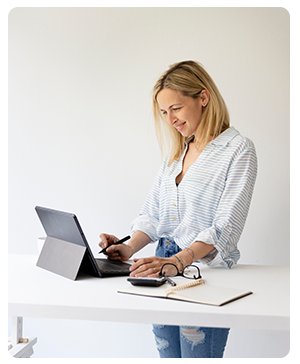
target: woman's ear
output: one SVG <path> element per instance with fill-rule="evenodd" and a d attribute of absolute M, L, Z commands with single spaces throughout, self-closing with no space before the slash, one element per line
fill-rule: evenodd
<path fill-rule="evenodd" d="M 208 104 L 210 95 L 208 91 L 205 89 L 200 93 L 200 97 L 201 105 L 204 107 Z"/>

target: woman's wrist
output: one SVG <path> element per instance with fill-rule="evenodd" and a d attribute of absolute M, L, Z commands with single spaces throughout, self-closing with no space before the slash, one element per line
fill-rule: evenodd
<path fill-rule="evenodd" d="M 177 268 L 179 264 L 179 272 L 182 272 L 184 270 L 185 266 L 183 262 L 179 256 L 178 255 L 174 255 L 174 257 L 177 261 Z"/>
<path fill-rule="evenodd" d="M 172 256 L 170 259 L 172 259 L 172 263 L 176 265 L 176 266 L 180 273 L 181 272 L 183 271 L 185 267 L 193 263 L 195 258 L 193 250 L 191 248 L 187 248 Z"/>
<path fill-rule="evenodd" d="M 130 247 L 132 251 L 132 255 L 133 255 L 144 247 L 149 243 L 151 242 L 151 240 L 148 235 L 140 231 L 136 231 L 132 236 L 130 240 L 127 245 L 128 246 Z"/>
<path fill-rule="evenodd" d="M 131 245 L 127 244 L 126 244 L 128 248 L 129 248 L 131 252 L 129 257 L 127 258 L 129 259 L 133 256 L 135 252 L 133 247 Z"/>
<path fill-rule="evenodd" d="M 176 265 L 177 268 L 179 272 L 182 272 L 186 266 L 190 264 L 188 260 L 185 258 L 187 258 L 184 253 L 181 252 L 174 255 L 171 257 L 169 258 L 171 259 L 173 264 Z"/>
<path fill-rule="evenodd" d="M 169 258 L 172 264 L 174 264 L 177 268 L 179 272 L 182 272 L 182 268 L 181 265 L 175 255 L 174 255 Z"/>

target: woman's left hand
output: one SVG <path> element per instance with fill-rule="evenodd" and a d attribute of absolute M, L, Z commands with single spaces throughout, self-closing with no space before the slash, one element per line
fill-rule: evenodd
<path fill-rule="evenodd" d="M 133 277 L 146 277 L 146 276 L 155 278 L 158 277 L 162 266 L 167 263 L 171 263 L 171 258 L 162 258 L 153 256 L 148 258 L 134 259 L 134 264 L 130 267 L 131 272 L 130 276 Z M 173 260 L 172 263 L 174 263 Z"/>

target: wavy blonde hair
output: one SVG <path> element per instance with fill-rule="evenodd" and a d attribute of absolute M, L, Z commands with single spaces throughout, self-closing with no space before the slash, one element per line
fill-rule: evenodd
<path fill-rule="evenodd" d="M 199 125 L 195 133 L 195 141 L 197 147 L 204 146 L 228 128 L 230 124 L 229 114 L 225 103 L 216 85 L 210 76 L 200 64 L 194 61 L 184 61 L 172 65 L 158 80 L 153 88 L 152 96 L 153 110 L 155 122 L 155 128 L 158 141 L 162 152 L 170 152 L 169 166 L 174 160 L 178 160 L 184 151 L 186 137 L 182 136 L 176 129 L 168 124 L 161 112 L 157 100 L 157 95 L 162 89 L 167 88 L 174 90 L 181 91 L 184 96 L 189 96 L 195 98 L 199 97 L 202 90 L 207 90 L 209 94 L 209 103 L 204 107 Z"/>

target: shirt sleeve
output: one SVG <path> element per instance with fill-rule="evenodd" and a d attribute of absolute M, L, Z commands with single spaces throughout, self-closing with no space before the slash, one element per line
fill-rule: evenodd
<path fill-rule="evenodd" d="M 257 158 L 254 144 L 248 139 L 244 146 L 233 160 L 228 170 L 226 182 L 224 190 L 221 196 L 212 226 L 199 233 L 195 241 L 201 241 L 207 244 L 211 244 L 217 249 L 199 261 L 212 266 L 221 265 L 229 268 L 239 260 L 240 254 L 237 248 L 237 244 L 244 227 L 248 213 L 252 196 L 257 173 Z"/>
<path fill-rule="evenodd" d="M 131 235 L 136 231 L 141 231 L 148 235 L 153 243 L 159 239 L 157 233 L 157 228 L 159 224 L 159 209 L 160 189 L 161 181 L 165 170 L 167 165 L 168 158 L 165 158 L 155 178 L 154 183 L 144 203 L 140 213 L 138 217 L 132 222 L 131 227 Z"/>

